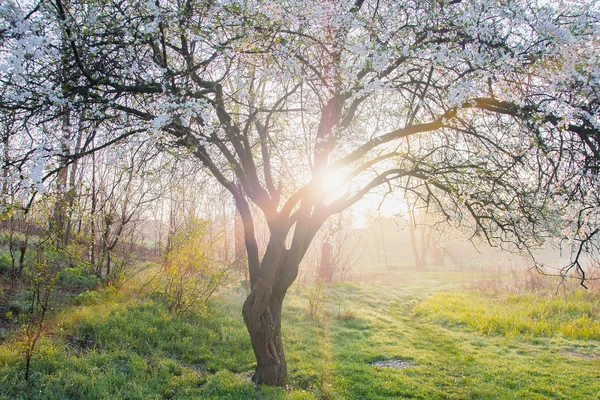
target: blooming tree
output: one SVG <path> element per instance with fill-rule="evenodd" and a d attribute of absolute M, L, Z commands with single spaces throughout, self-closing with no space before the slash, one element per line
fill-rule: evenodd
<path fill-rule="evenodd" d="M 23 193 L 43 190 L 46 178 L 86 154 L 138 135 L 150 136 L 158 146 L 178 146 L 206 167 L 217 182 L 231 193 L 242 219 L 251 289 L 242 309 L 257 360 L 255 382 L 283 386 L 287 372 L 281 337 L 282 301 L 314 236 L 328 217 L 349 207 L 375 189 L 401 190 L 442 219 L 462 227 L 496 245 L 526 252 L 554 238 L 569 242 L 575 250 L 573 260 L 562 273 L 578 272 L 585 279 L 582 256 L 594 252 L 598 235 L 600 123 L 599 10 L 595 2 L 470 0 L 336 1 L 296 0 L 134 0 L 126 2 L 110 0 L 42 0 L 23 7 L 10 0 L 0 7 L 0 103 L 4 128 L 5 179 L 21 182 Z M 268 223 L 270 235 L 266 249 L 257 246 L 254 206 Z M 78 146 L 72 144 L 73 131 L 84 134 Z"/>

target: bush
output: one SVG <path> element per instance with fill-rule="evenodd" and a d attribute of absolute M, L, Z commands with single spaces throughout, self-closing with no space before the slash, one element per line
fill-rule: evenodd
<path fill-rule="evenodd" d="M 12 261 L 10 255 L 6 254 L 7 253 L 3 253 L 1 254 L 0 255 L 0 275 L 10 272 L 12 268 Z"/>
<path fill-rule="evenodd" d="M 12 234 L 8 233 L 4 233 L 0 234 L 0 245 L 6 246 L 10 246 L 11 241 L 18 246 L 22 243 L 26 241 L 26 235 L 22 233 L 18 232 L 13 232 Z"/>
<path fill-rule="evenodd" d="M 15 320 L 21 316 L 31 312 L 31 300 L 33 293 L 31 290 L 25 290 L 16 294 L 8 304 L 8 313 L 11 314 L 6 316 Z"/>
<path fill-rule="evenodd" d="M 81 267 L 76 267 L 72 268 L 66 268 L 59 273 L 59 282 L 63 288 L 73 291 L 78 291 L 91 290 L 95 288 L 99 285 L 100 281 L 97 276 L 86 271 Z"/>
<path fill-rule="evenodd" d="M 205 223 L 198 221 L 191 221 L 184 230 L 170 237 L 171 249 L 166 258 L 162 273 L 165 281 L 164 294 L 168 309 L 172 312 L 178 314 L 192 310 L 200 312 L 205 312 L 208 301 L 217 288 L 225 282 L 232 270 L 229 265 L 215 260 L 211 250 L 215 247 L 210 242 L 207 233 Z"/>
<path fill-rule="evenodd" d="M 74 303 L 77 305 L 82 305 L 87 306 L 97 304 L 101 301 L 101 297 L 100 293 L 94 290 L 91 291 L 87 290 L 85 292 L 81 293 L 74 298 Z"/>
<path fill-rule="evenodd" d="M 117 295 L 117 290 L 113 287 L 109 287 L 102 291 L 88 290 L 75 296 L 73 300 L 76 305 L 88 306 L 106 302 L 112 301 L 116 299 L 120 299 L 122 297 Z"/>

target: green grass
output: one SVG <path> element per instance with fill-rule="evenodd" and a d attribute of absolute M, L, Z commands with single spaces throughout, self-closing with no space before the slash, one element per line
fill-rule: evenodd
<path fill-rule="evenodd" d="M 414 299 L 395 289 L 358 287 L 356 298 L 372 299 L 366 302 L 356 304 L 356 320 L 346 321 L 336 320 L 333 325 L 336 366 L 335 398 L 366 398 L 370 399 L 387 398 L 517 399 L 530 398 L 597 398 L 600 393 L 598 361 L 574 356 L 573 350 L 600 355 L 600 345 L 595 341 L 575 341 L 552 337 L 529 340 L 522 337 L 486 336 L 460 325 L 438 323 L 413 312 Z M 415 367 L 402 370 L 371 368 L 368 362 L 395 358 L 411 361 Z M 423 311 L 428 305 L 419 304 L 417 308 Z"/>
<path fill-rule="evenodd" d="M 498 334 L 511 337 L 522 336 L 560 336 L 573 339 L 600 340 L 600 299 L 595 295 L 580 291 L 564 296 L 549 296 L 506 294 L 498 297 L 471 292 L 458 294 L 454 293 L 438 294 L 427 299 L 414 310 L 417 314 L 445 324 L 461 324 L 485 334 Z"/>
<path fill-rule="evenodd" d="M 43 339 L 33 360 L 33 374 L 29 386 L 22 381 L 23 360 L 15 337 L 0 346 L 0 399 L 329 399 L 591 399 L 600 396 L 599 344 L 597 334 L 598 299 L 580 294 L 570 299 L 509 295 L 501 297 L 459 290 L 467 278 L 464 273 L 448 273 L 449 280 L 444 281 L 444 271 L 433 270 L 423 273 L 402 271 L 388 280 L 398 282 L 397 287 L 374 284 L 338 284 L 327 288 L 324 310 L 317 318 L 309 317 L 307 291 L 294 287 L 286 299 L 284 307 L 284 338 L 289 370 L 288 389 L 255 388 L 248 378 L 255 362 L 240 312 L 243 294 L 233 289 L 223 293 L 210 305 L 208 315 L 189 314 L 177 317 L 170 314 L 163 305 L 150 299 L 138 300 L 132 298 L 69 309 L 54 317 L 47 337 Z M 409 368 L 398 370 L 374 367 L 370 362 L 400 358 L 411 364 Z M 440 286 L 449 293 L 435 293 Z M 592 321 L 579 326 L 573 321 Z"/>

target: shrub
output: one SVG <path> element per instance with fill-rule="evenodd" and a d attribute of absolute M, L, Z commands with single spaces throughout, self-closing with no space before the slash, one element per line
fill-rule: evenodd
<path fill-rule="evenodd" d="M 307 292 L 308 299 L 309 305 L 309 313 L 311 317 L 316 318 L 321 313 L 324 306 L 325 301 L 327 297 L 324 290 L 325 286 L 322 280 L 318 279 L 315 283 Z"/>
<path fill-rule="evenodd" d="M 90 273 L 81 267 L 76 267 L 72 268 L 66 268 L 59 273 L 59 282 L 63 287 L 72 291 L 78 291 L 91 290 L 97 287 L 100 283 L 99 278 L 95 275 Z"/>
<path fill-rule="evenodd" d="M 23 314 L 19 316 L 20 321 L 24 332 L 24 336 L 21 345 L 25 358 L 26 363 L 24 376 L 25 381 L 29 381 L 31 360 L 36 348 L 36 344 L 43 334 L 45 323 L 45 318 L 48 312 L 51 308 L 51 301 L 61 267 L 63 267 L 64 255 L 46 242 L 42 242 L 35 247 L 35 252 L 30 258 L 26 276 L 29 289 L 26 293 L 30 299 L 30 305 Z"/>
<path fill-rule="evenodd" d="M 1 254 L 0 255 L 0 275 L 10 272 L 12 268 L 12 262 L 11 258 L 8 254 L 4 253 L 3 253 Z"/>
<path fill-rule="evenodd" d="M 163 275 L 165 284 L 163 293 L 169 310 L 177 314 L 192 310 L 200 312 L 205 311 L 207 302 L 216 290 L 220 286 L 226 281 L 232 269 L 227 263 L 217 261 L 212 253 L 213 246 L 207 233 L 206 224 L 200 221 L 196 220 L 189 223 L 184 230 L 171 236 L 169 240 L 171 245 L 163 267 Z"/>
<path fill-rule="evenodd" d="M 74 298 L 74 303 L 77 305 L 83 305 L 87 306 L 97 304 L 101 301 L 101 297 L 100 293 L 94 290 L 91 291 L 87 290 L 85 292 L 81 293 Z"/>

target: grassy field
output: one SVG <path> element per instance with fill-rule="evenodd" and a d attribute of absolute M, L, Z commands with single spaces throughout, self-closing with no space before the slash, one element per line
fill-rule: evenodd
<path fill-rule="evenodd" d="M 583 294 L 577 291 L 560 296 L 478 291 L 472 289 L 470 273 L 436 270 L 421 272 L 406 270 L 378 277 L 367 284 L 341 283 L 324 288 L 325 298 L 316 317 L 309 315 L 309 297 L 315 294 L 308 288 L 293 287 L 286 301 L 284 312 L 284 337 L 289 368 L 288 389 L 255 388 L 249 379 L 254 360 L 240 312 L 244 294 L 241 289 L 227 289 L 211 305 L 208 315 L 172 316 L 164 306 L 150 298 L 140 299 L 129 296 L 99 299 L 98 304 L 75 307 L 62 312 L 53 318 L 33 360 L 33 374 L 28 386 L 22 380 L 23 361 L 17 335 L 0 346 L 0 399 L 322 399 L 595 399 L 600 397 L 600 322 L 598 297 L 594 292 Z"/>

